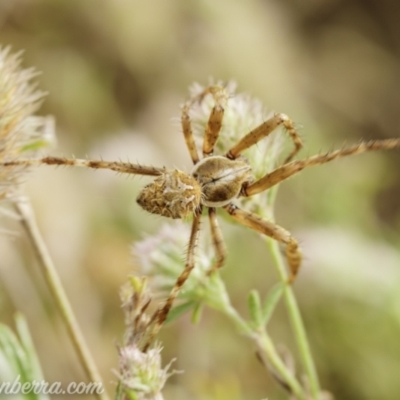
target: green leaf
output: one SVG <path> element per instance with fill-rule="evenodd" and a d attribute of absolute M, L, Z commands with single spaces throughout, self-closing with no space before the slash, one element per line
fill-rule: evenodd
<path fill-rule="evenodd" d="M 262 326 L 265 326 L 268 322 L 272 315 L 272 314 L 276 307 L 283 293 L 283 284 L 277 284 L 272 288 L 268 294 L 263 306 L 262 313 Z"/>
<path fill-rule="evenodd" d="M 167 318 L 166 323 L 169 323 L 173 321 L 181 316 L 196 305 L 197 303 L 194 301 L 189 301 L 187 302 L 179 305 L 173 308 L 169 313 Z"/>
<path fill-rule="evenodd" d="M 257 327 L 261 327 L 263 321 L 262 316 L 261 301 L 260 296 L 258 291 L 254 290 L 253 290 L 249 293 L 248 300 L 248 306 L 251 319 L 252 323 Z"/>
<path fill-rule="evenodd" d="M 197 302 L 199 303 L 195 304 L 194 308 L 193 308 L 191 320 L 193 324 L 198 324 L 200 321 L 202 315 L 203 305 L 201 302 Z"/>
<path fill-rule="evenodd" d="M 41 149 L 49 146 L 49 142 L 45 140 L 41 139 L 40 139 L 33 142 L 27 144 L 21 147 L 19 150 L 21 153 L 29 151 L 33 151 Z"/>
<path fill-rule="evenodd" d="M 136 394 L 134 390 L 129 389 L 125 388 L 123 391 L 126 396 L 131 400 L 137 400 L 139 399 L 137 394 Z"/>
<path fill-rule="evenodd" d="M 0 323 L 0 359 L 2 359 L 4 364 L 3 367 L 7 369 L 9 381 L 17 379 L 22 384 L 34 381 L 42 381 L 43 379 L 39 363 L 28 328 L 27 324 L 24 318 L 21 314 L 16 314 L 16 325 L 19 336 L 18 338 L 9 327 Z M 38 394 L 31 390 L 29 393 L 23 394 L 16 398 L 22 398 L 32 400 L 46 400 L 50 398 L 45 394 Z"/>
<path fill-rule="evenodd" d="M 22 346 L 25 351 L 26 358 L 26 362 L 30 365 L 35 380 L 45 380 L 41 369 L 40 362 L 37 356 L 31 336 L 29 330 L 26 319 L 24 317 L 21 313 L 17 313 L 15 316 L 16 329 L 20 338 L 20 342 Z"/>
<path fill-rule="evenodd" d="M 21 381 L 24 382 L 26 381 L 25 375 L 26 375 L 24 368 L 25 363 L 24 360 L 24 351 L 13 332 L 8 326 L 1 324 L 0 327 L 0 352 L 7 362 L 9 369 L 14 373 L 21 375 Z"/>

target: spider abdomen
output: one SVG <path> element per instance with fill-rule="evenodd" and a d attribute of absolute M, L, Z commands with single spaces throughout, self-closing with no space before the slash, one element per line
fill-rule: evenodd
<path fill-rule="evenodd" d="M 178 170 L 170 170 L 159 176 L 152 182 L 144 187 L 137 198 L 137 203 L 145 210 L 151 213 L 156 214 L 175 219 L 184 218 L 193 213 L 199 207 L 201 198 L 201 189 L 199 183 L 193 177 Z"/>

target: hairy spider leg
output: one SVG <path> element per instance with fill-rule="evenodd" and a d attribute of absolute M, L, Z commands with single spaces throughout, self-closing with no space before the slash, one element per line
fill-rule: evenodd
<path fill-rule="evenodd" d="M 212 242 L 216 256 L 216 260 L 210 269 L 207 274 L 210 275 L 217 270 L 223 266 L 225 262 L 227 252 L 223 237 L 218 221 L 216 212 L 216 208 L 210 206 L 209 210 L 209 221 L 211 230 L 211 234 Z"/>
<path fill-rule="evenodd" d="M 133 174 L 151 176 L 159 176 L 166 172 L 164 168 L 158 168 L 150 166 L 146 166 L 137 164 L 133 164 L 126 162 L 114 162 L 99 160 L 71 159 L 60 157 L 43 157 L 45 158 L 31 159 L 19 159 L 0 162 L 0 166 L 6 167 L 23 166 L 41 165 L 45 164 L 50 165 L 60 165 L 84 167 L 95 169 L 106 169 L 121 173 Z"/>
<path fill-rule="evenodd" d="M 207 156 L 213 153 L 214 147 L 219 135 L 221 129 L 224 112 L 228 97 L 228 93 L 224 87 L 218 85 L 214 85 L 207 88 L 198 95 L 185 102 L 182 107 L 181 124 L 186 144 L 193 162 L 195 164 L 199 161 L 199 157 L 195 142 L 191 125 L 191 121 L 189 113 L 193 104 L 197 102 L 201 103 L 207 94 L 211 94 L 215 102 L 206 126 L 203 141 L 203 157 Z"/>
<path fill-rule="evenodd" d="M 189 114 L 190 106 L 191 108 L 192 103 L 191 101 L 187 101 L 182 108 L 181 123 L 184 136 L 187 147 L 192 160 L 194 165 L 199 162 L 199 157 L 198 153 L 194 139 L 193 132 L 191 126 L 191 122 Z"/>
<path fill-rule="evenodd" d="M 205 95 L 210 94 L 213 96 L 215 103 L 208 120 L 204 135 L 203 144 L 203 156 L 205 157 L 212 154 L 214 150 L 215 143 L 216 143 L 220 133 L 224 114 L 226 105 L 228 98 L 228 94 L 225 88 L 216 84 L 215 86 L 211 86 L 204 90 L 202 94 L 200 95 L 199 99 L 200 103 L 205 96 Z"/>
<path fill-rule="evenodd" d="M 149 323 L 155 322 L 145 345 L 143 351 L 146 351 L 149 347 L 165 321 L 166 320 L 172 306 L 182 287 L 185 283 L 195 265 L 195 248 L 199 235 L 202 210 L 201 209 L 196 213 L 194 214 L 191 231 L 187 252 L 186 261 L 184 269 L 178 278 L 173 287 L 164 304 L 160 308 L 156 310 L 151 318 Z"/>
<path fill-rule="evenodd" d="M 303 145 L 302 141 L 294 126 L 293 122 L 284 114 L 279 113 L 270 118 L 248 133 L 234 146 L 227 152 L 226 156 L 231 159 L 235 159 L 239 157 L 243 151 L 252 146 L 272 133 L 275 129 L 281 125 L 284 127 L 290 136 L 294 144 L 294 148 L 284 161 L 284 165 L 288 162 L 302 149 Z"/>
<path fill-rule="evenodd" d="M 290 275 L 288 283 L 292 283 L 296 277 L 302 261 L 302 253 L 300 248 L 299 248 L 297 240 L 291 236 L 290 232 L 270 221 L 265 220 L 253 213 L 245 211 L 231 203 L 223 207 L 237 222 L 286 245 L 286 254 L 290 270 Z"/>
<path fill-rule="evenodd" d="M 387 139 L 383 140 L 374 140 L 366 142 L 362 142 L 358 144 L 323 154 L 313 156 L 306 159 L 289 162 L 274 170 L 255 182 L 246 187 L 243 188 L 241 195 L 246 196 L 251 196 L 264 191 L 308 167 L 327 163 L 339 158 L 347 156 L 359 154 L 370 151 L 379 150 L 388 150 L 398 148 L 400 148 L 400 139 Z"/>

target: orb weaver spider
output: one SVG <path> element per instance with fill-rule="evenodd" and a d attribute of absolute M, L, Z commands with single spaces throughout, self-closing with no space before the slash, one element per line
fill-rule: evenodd
<path fill-rule="evenodd" d="M 285 245 L 290 274 L 288 284 L 292 284 L 298 273 L 302 259 L 302 254 L 297 241 L 288 231 L 273 222 L 261 218 L 255 214 L 240 208 L 231 202 L 236 198 L 253 196 L 267 190 L 306 168 L 312 166 L 324 164 L 339 158 L 375 150 L 400 148 L 400 139 L 372 140 L 323 154 L 319 154 L 302 160 L 291 161 L 302 148 L 303 144 L 292 122 L 285 114 L 276 113 L 248 133 L 222 155 L 214 155 L 214 149 L 220 133 L 229 93 L 223 85 L 211 85 L 195 96 L 189 99 L 182 107 L 181 122 L 184 138 L 194 166 L 189 174 L 176 169 L 168 169 L 121 162 L 109 162 L 100 160 L 71 159 L 55 157 L 46 157 L 38 159 L 11 160 L 0 163 L 4 167 L 13 167 L 44 164 L 80 166 L 96 169 L 108 169 L 123 173 L 151 176 L 156 178 L 144 187 L 137 199 L 137 203 L 148 212 L 175 219 L 193 216 L 192 225 L 184 268 L 163 305 L 154 312 L 148 324 L 154 324 L 145 348 L 146 350 L 165 321 L 175 300 L 195 265 L 195 248 L 200 230 L 200 224 L 203 208 L 207 208 L 213 247 L 217 258 L 208 273 L 209 275 L 223 266 L 226 256 L 225 244 L 217 218 L 216 209 L 221 207 L 236 221 Z M 244 151 L 270 135 L 280 126 L 284 127 L 295 147 L 281 165 L 259 179 L 254 180 L 250 163 L 241 155 Z M 212 96 L 214 104 L 204 131 L 201 159 L 193 134 L 190 112 L 195 103 L 201 103 L 208 94 Z"/>

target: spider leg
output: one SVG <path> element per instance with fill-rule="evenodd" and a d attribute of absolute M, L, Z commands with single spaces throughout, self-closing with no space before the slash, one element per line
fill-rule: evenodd
<path fill-rule="evenodd" d="M 208 275 L 210 275 L 218 269 L 222 267 L 225 261 L 226 257 L 226 249 L 222 234 L 217 218 L 216 212 L 216 208 L 210 206 L 209 211 L 209 219 L 211 230 L 212 241 L 216 256 L 216 260 L 208 272 Z"/>
<path fill-rule="evenodd" d="M 203 156 L 207 156 L 213 153 L 214 146 L 218 138 L 221 129 L 225 106 L 228 99 L 228 94 L 225 88 L 219 85 L 212 85 L 204 90 L 198 95 L 188 101 L 183 105 L 181 121 L 185 140 L 190 154 L 194 164 L 195 164 L 199 161 L 199 157 L 193 135 L 189 113 L 191 106 L 196 102 L 202 102 L 206 95 L 211 94 L 215 102 L 208 120 L 204 135 L 203 146 Z"/>
<path fill-rule="evenodd" d="M 369 151 L 385 149 L 385 150 L 400 148 L 400 138 L 398 139 L 374 140 L 373 141 L 363 142 L 349 147 L 318 155 L 313 156 L 306 159 L 294 161 L 281 166 L 257 181 L 242 189 L 241 195 L 247 196 L 251 196 L 264 191 L 297 173 L 307 167 L 324 164 L 339 158 L 352 155 L 360 154 Z"/>
<path fill-rule="evenodd" d="M 243 151 L 255 144 L 273 132 L 278 126 L 283 125 L 293 141 L 295 147 L 285 160 L 284 163 L 288 162 L 300 151 L 303 146 L 301 139 L 294 127 L 293 122 L 284 114 L 276 114 L 251 131 L 245 136 L 234 146 L 227 152 L 226 156 L 231 159 L 237 159 Z"/>
<path fill-rule="evenodd" d="M 204 96 L 209 93 L 213 96 L 215 103 L 214 108 L 213 106 L 205 131 L 203 145 L 203 156 L 207 156 L 213 153 L 214 147 L 219 135 L 221 129 L 225 108 L 228 98 L 228 94 L 224 87 L 217 85 L 208 87 L 202 94 L 199 101 L 201 101 Z"/>
<path fill-rule="evenodd" d="M 199 161 L 199 157 L 194 138 L 191 126 L 191 122 L 189 112 L 192 102 L 188 101 L 183 105 L 182 110 L 181 123 L 186 144 L 194 165 Z"/>
<path fill-rule="evenodd" d="M 195 265 L 195 248 L 199 234 L 201 217 L 202 214 L 201 209 L 194 214 L 191 231 L 188 247 L 186 263 L 184 269 L 177 279 L 168 297 L 163 305 L 155 311 L 150 320 L 149 324 L 154 323 L 153 327 L 149 335 L 143 351 L 146 351 L 149 347 L 165 321 L 166 320 L 172 306 L 182 287 L 188 278 Z"/>
<path fill-rule="evenodd" d="M 48 165 L 60 165 L 84 167 L 95 169 L 109 169 L 121 173 L 136 174 L 140 175 L 157 176 L 161 175 L 165 172 L 165 168 L 158 168 L 149 166 L 145 166 L 137 164 L 133 164 L 126 162 L 111 162 L 100 160 L 73 159 L 69 159 L 61 157 L 43 157 L 45 158 L 31 159 L 19 159 L 0 162 L 0 167 L 26 166 L 47 164 Z"/>
<path fill-rule="evenodd" d="M 286 246 L 286 254 L 290 270 L 290 275 L 288 283 L 292 283 L 296 277 L 302 261 L 302 253 L 298 245 L 297 240 L 293 238 L 289 232 L 275 223 L 265 220 L 253 213 L 245 211 L 231 203 L 223 207 L 236 221 L 256 231 L 282 243 Z"/>

